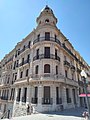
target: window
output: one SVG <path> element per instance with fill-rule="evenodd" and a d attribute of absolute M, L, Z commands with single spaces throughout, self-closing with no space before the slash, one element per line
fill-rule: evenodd
<path fill-rule="evenodd" d="M 13 69 L 15 69 L 16 65 L 16 61 L 15 60 Z"/>
<path fill-rule="evenodd" d="M 20 100 L 21 88 L 19 88 L 18 91 L 17 101 L 21 101 Z"/>
<path fill-rule="evenodd" d="M 38 65 L 37 65 L 35 70 L 35 74 L 38 74 Z"/>
<path fill-rule="evenodd" d="M 28 44 L 28 48 L 30 48 L 31 41 L 29 41 Z"/>
<path fill-rule="evenodd" d="M 26 72 L 26 76 L 27 78 L 28 74 L 29 69 L 27 69 Z"/>
<path fill-rule="evenodd" d="M 17 78 L 17 73 L 15 73 L 15 79 L 14 80 L 18 79 Z"/>
<path fill-rule="evenodd" d="M 67 78 L 68 77 L 67 70 L 65 70 L 65 77 Z"/>
<path fill-rule="evenodd" d="M 23 71 L 21 71 L 20 76 L 21 79 L 23 76 Z"/>
<path fill-rule="evenodd" d="M 46 58 L 50 58 L 50 47 L 45 47 L 44 52 L 44 57 Z"/>
<path fill-rule="evenodd" d="M 50 32 L 45 32 L 45 40 L 50 40 Z"/>
<path fill-rule="evenodd" d="M 39 59 L 39 49 L 37 49 L 36 52 L 36 58 Z"/>
<path fill-rule="evenodd" d="M 35 98 L 39 97 L 38 96 L 38 87 L 35 87 Z"/>
<path fill-rule="evenodd" d="M 26 102 L 26 98 L 27 92 L 27 88 L 24 88 L 24 93 L 22 99 L 23 102 Z"/>
<path fill-rule="evenodd" d="M 40 34 L 38 34 L 37 36 L 38 42 L 40 39 Z"/>
<path fill-rule="evenodd" d="M 50 73 L 50 65 L 49 64 L 45 64 L 44 67 L 44 73 Z"/>
<path fill-rule="evenodd" d="M 23 47 L 23 52 L 25 49 L 25 44 Z"/>
<path fill-rule="evenodd" d="M 55 42 L 57 40 L 57 36 L 55 34 Z"/>
<path fill-rule="evenodd" d="M 57 49 L 55 49 L 55 59 L 57 59 Z"/>
<path fill-rule="evenodd" d="M 18 51 L 18 56 L 20 53 L 20 49 L 18 49 L 17 53 Z"/>
<path fill-rule="evenodd" d="M 58 73 L 58 66 L 56 66 L 56 76 Z"/>
<path fill-rule="evenodd" d="M 47 19 L 46 18 L 45 23 L 48 23 L 49 21 L 49 19 Z"/>
<path fill-rule="evenodd" d="M 70 89 L 66 88 L 66 93 L 67 103 L 71 103 L 71 98 L 69 96 L 69 90 Z"/>
<path fill-rule="evenodd" d="M 19 60 L 17 60 L 16 68 L 17 66 L 18 68 L 19 62 Z"/>
<path fill-rule="evenodd" d="M 24 65 L 24 58 L 22 58 L 22 65 Z"/>
<path fill-rule="evenodd" d="M 27 56 L 27 61 L 29 64 L 30 55 L 29 53 Z"/>

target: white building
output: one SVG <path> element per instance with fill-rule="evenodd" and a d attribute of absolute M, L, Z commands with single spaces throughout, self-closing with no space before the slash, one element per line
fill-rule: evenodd
<path fill-rule="evenodd" d="M 57 19 L 54 14 L 52 10 L 52 9 L 47 6 L 46 6 L 40 14 L 38 18 L 36 19 L 37 23 L 37 27 L 24 39 L 16 45 L 14 49 L 1 60 L 0 65 L 0 97 L 1 95 L 0 104 L 0 109 L 3 114 L 6 111 L 10 110 L 10 116 L 15 116 L 26 115 L 27 113 L 27 105 L 32 106 L 34 111 L 40 112 L 49 111 L 60 111 L 63 109 L 75 108 L 76 107 L 83 106 L 85 102 L 83 98 L 79 98 L 79 94 L 84 92 L 83 91 L 83 85 L 81 79 L 80 73 L 83 68 L 86 72 L 88 76 L 88 80 L 90 80 L 90 68 L 89 66 L 80 55 L 74 48 L 72 45 L 57 27 L 56 25 L 57 23 Z"/>

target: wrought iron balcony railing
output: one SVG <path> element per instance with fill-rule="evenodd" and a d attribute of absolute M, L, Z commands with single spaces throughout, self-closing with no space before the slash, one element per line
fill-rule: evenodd
<path fill-rule="evenodd" d="M 42 98 L 42 104 L 53 104 L 53 98 Z"/>
<path fill-rule="evenodd" d="M 73 65 L 71 65 L 71 69 L 75 71 L 75 66 Z"/>
<path fill-rule="evenodd" d="M 47 40 L 45 37 L 42 37 L 38 38 L 33 41 L 33 45 L 36 43 L 43 41 L 50 41 L 55 42 L 61 46 L 61 44 L 60 40 L 53 38 L 55 37 L 49 37 Z"/>
<path fill-rule="evenodd" d="M 81 69 L 77 68 L 77 72 L 80 73 L 81 73 Z"/>
<path fill-rule="evenodd" d="M 70 63 L 66 60 L 64 61 L 64 65 L 70 67 Z"/>
<path fill-rule="evenodd" d="M 19 67 L 24 65 L 30 62 L 30 60 L 24 60 L 26 61 L 22 62 L 18 65 Z"/>
<path fill-rule="evenodd" d="M 1 98 L 0 96 L 1 100 L 8 100 L 8 97 L 6 96 L 1 96 Z"/>
<path fill-rule="evenodd" d="M 22 97 L 22 102 L 25 102 L 26 104 L 26 98 L 24 97 Z"/>
<path fill-rule="evenodd" d="M 60 57 L 58 56 L 56 56 L 52 54 L 49 55 L 41 54 L 40 55 L 33 57 L 33 61 L 40 59 L 52 59 L 60 61 Z"/>

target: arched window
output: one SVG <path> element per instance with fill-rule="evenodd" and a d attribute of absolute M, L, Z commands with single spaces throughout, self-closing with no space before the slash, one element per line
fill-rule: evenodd
<path fill-rule="evenodd" d="M 38 74 L 38 70 L 39 66 L 37 65 L 35 69 L 35 74 Z"/>
<path fill-rule="evenodd" d="M 46 18 L 45 23 L 48 23 L 49 21 L 49 19 L 47 19 Z"/>
<path fill-rule="evenodd" d="M 50 65 L 49 64 L 45 64 L 44 67 L 44 73 L 50 73 Z"/>
<path fill-rule="evenodd" d="M 56 76 L 58 73 L 58 66 L 56 66 Z"/>

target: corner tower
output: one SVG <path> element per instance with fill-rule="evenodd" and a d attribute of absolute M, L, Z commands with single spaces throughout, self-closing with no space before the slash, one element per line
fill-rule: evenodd
<path fill-rule="evenodd" d="M 56 26 L 57 22 L 57 19 L 54 14 L 53 11 L 50 7 L 49 8 L 47 4 L 46 6 L 41 12 L 39 16 L 40 17 L 37 17 L 36 21 L 38 25 L 42 26 L 41 25 L 49 24 L 53 26 Z"/>

